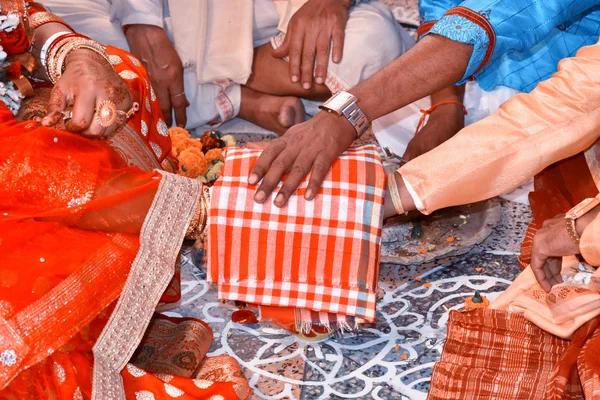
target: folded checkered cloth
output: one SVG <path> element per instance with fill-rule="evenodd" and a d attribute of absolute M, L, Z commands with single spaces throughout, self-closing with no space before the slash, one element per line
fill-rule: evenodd
<path fill-rule="evenodd" d="M 285 208 L 277 208 L 269 201 L 262 205 L 255 203 L 253 199 L 256 187 L 248 185 L 247 178 L 261 151 L 238 148 L 228 148 L 221 177 L 212 188 L 209 224 L 208 263 L 208 281 L 218 284 L 219 298 L 267 306 L 284 307 L 354 317 L 374 322 L 385 189 L 385 174 L 375 145 L 350 148 L 335 162 L 315 200 L 307 202 L 303 197 L 308 181 L 304 181 Z"/>

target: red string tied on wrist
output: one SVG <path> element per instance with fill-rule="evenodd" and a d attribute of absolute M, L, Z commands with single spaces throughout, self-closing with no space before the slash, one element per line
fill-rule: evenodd
<path fill-rule="evenodd" d="M 420 119 L 416 129 L 415 134 L 417 134 L 425 124 L 425 121 L 428 115 L 432 112 L 438 107 L 444 105 L 452 104 L 459 105 L 462 107 L 465 116 L 466 115 L 468 114 L 467 110 L 463 103 L 459 101 L 451 100 L 453 101 L 446 101 L 438 103 L 425 110 L 421 110 L 419 111 L 423 114 Z"/>

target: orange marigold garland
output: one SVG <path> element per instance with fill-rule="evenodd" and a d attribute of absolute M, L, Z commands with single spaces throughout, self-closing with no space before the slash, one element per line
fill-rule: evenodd
<path fill-rule="evenodd" d="M 169 134 L 172 142 L 172 154 L 179 162 L 178 174 L 197 179 L 210 186 L 218 179 L 222 170 L 224 163 L 223 150 L 229 146 L 235 146 L 235 139 L 230 135 L 223 135 L 219 132 L 214 130 L 205 131 L 203 135 L 198 139 L 192 138 L 189 132 L 182 128 L 174 127 L 169 130 Z"/>

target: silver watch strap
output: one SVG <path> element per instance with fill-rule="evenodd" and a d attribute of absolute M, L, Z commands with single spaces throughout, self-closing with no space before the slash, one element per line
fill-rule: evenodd
<path fill-rule="evenodd" d="M 352 125 L 356 131 L 356 138 L 360 137 L 369 129 L 369 123 L 365 115 L 358 105 L 356 97 L 347 92 L 342 91 L 335 94 L 323 104 L 318 107 L 322 109 L 340 115 L 343 115 Z"/>
<path fill-rule="evenodd" d="M 345 108 L 342 112 L 343 114 L 349 121 L 354 127 L 357 133 L 356 138 L 360 138 L 369 128 L 369 124 L 366 117 L 362 111 L 358 106 L 356 102 L 353 102 Z"/>

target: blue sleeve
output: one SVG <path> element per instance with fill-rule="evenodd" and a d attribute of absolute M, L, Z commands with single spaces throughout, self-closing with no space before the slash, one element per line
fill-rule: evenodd
<path fill-rule="evenodd" d="M 420 24 L 417 35 L 419 39 L 427 33 L 440 18 L 450 9 L 459 5 L 463 0 L 419 0 L 418 2 L 420 18 Z"/>
<path fill-rule="evenodd" d="M 486 66 L 511 51 L 524 51 L 530 49 L 546 37 L 552 30 L 566 21 L 573 20 L 596 5 L 596 1 L 592 0 L 466 0 L 456 7 L 449 9 L 431 29 L 428 33 L 437 34 L 462 43 L 473 45 L 473 52 L 463 79 L 456 84 L 461 84 L 473 77 Z"/>

